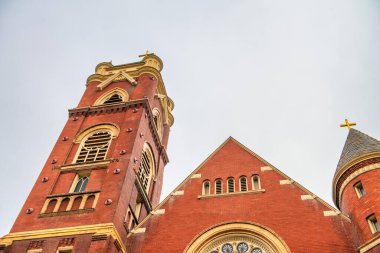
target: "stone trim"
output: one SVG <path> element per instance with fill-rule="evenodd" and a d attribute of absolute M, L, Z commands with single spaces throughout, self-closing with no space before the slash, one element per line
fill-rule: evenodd
<path fill-rule="evenodd" d="M 376 246 L 380 244 L 380 234 L 378 235 L 372 239 L 368 241 L 362 245 L 358 247 L 358 249 L 359 253 L 363 253 L 366 252 Z"/>
<path fill-rule="evenodd" d="M 339 211 L 333 211 L 329 210 L 331 211 L 325 211 L 323 212 L 324 216 L 336 216 L 342 213 Z"/>
<path fill-rule="evenodd" d="M 194 179 L 201 178 L 201 174 L 193 174 L 191 177 L 191 179 Z"/>
<path fill-rule="evenodd" d="M 263 193 L 265 192 L 265 189 L 261 189 L 257 190 L 242 191 L 238 192 L 224 193 L 219 194 L 201 195 L 198 196 L 198 199 L 214 198 L 217 197 L 224 197 L 234 195 L 250 194 Z"/>
<path fill-rule="evenodd" d="M 290 179 L 284 179 L 286 180 L 281 180 L 279 181 L 280 185 L 285 185 L 294 183 L 294 181 Z"/>
<path fill-rule="evenodd" d="M 269 166 L 264 166 L 260 168 L 262 172 L 263 171 L 271 171 L 274 169 Z"/>
<path fill-rule="evenodd" d="M 147 228 L 136 228 L 132 230 L 131 233 L 136 234 L 141 233 L 145 233 L 146 229 Z"/>
<path fill-rule="evenodd" d="M 172 195 L 173 196 L 177 196 L 184 195 L 184 191 L 182 190 L 177 191 L 172 192 L 171 196 Z"/>
<path fill-rule="evenodd" d="M 310 194 L 306 195 L 301 195 L 301 200 L 310 200 L 315 199 L 316 196 L 312 195 L 308 195 Z"/>
<path fill-rule="evenodd" d="M 336 205 L 339 207 L 341 203 L 340 202 L 343 191 L 350 181 L 362 174 L 376 169 L 380 169 L 380 156 L 379 158 L 375 158 L 360 162 L 347 170 L 341 175 L 337 183 L 336 182 L 336 187 L 333 187 L 334 191 L 333 195 L 336 197 L 332 200 L 334 200 Z"/>
<path fill-rule="evenodd" d="M 165 209 L 159 209 L 151 211 L 151 214 L 156 215 L 166 214 L 165 213 Z"/>
<path fill-rule="evenodd" d="M 70 227 L 50 229 L 39 230 L 20 232 L 10 233 L 1 238 L 0 239 L 0 245 L 11 245 L 15 241 L 26 240 L 47 238 L 54 237 L 60 237 L 78 235 L 84 234 L 103 235 L 110 235 L 114 240 L 118 240 L 122 247 L 121 250 L 122 253 L 127 253 L 126 249 L 120 236 L 113 223 L 105 223 L 101 224 L 89 225 L 82 226 Z"/>

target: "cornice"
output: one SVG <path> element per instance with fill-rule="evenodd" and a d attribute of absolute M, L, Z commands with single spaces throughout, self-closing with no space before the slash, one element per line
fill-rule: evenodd
<path fill-rule="evenodd" d="M 358 247 L 358 252 L 361 253 L 367 252 L 367 251 L 380 244 L 380 234 L 379 234 L 373 238 L 362 245 Z"/>
<path fill-rule="evenodd" d="M 51 229 L 37 230 L 31 231 L 10 233 L 1 238 L 0 239 L 0 245 L 6 245 L 6 246 L 10 245 L 15 241 L 36 239 L 54 237 L 58 237 L 63 236 L 85 234 L 104 235 L 111 236 L 120 243 L 121 249 L 123 253 L 128 253 L 119 234 L 116 228 L 113 223 L 103 223 L 105 224 L 88 225 L 84 226 L 68 227 Z"/>
<path fill-rule="evenodd" d="M 375 158 L 380 157 L 380 152 L 373 152 L 358 157 L 348 162 L 342 166 L 340 170 L 335 173 L 333 180 L 332 186 L 333 190 L 333 200 L 337 207 L 340 208 L 340 204 L 341 194 L 345 186 L 342 189 L 342 186 L 339 187 L 341 189 L 336 189 L 338 188 L 338 181 L 339 183 L 341 177 L 345 174 L 354 166 L 362 162 Z M 350 172 L 351 174 L 356 171 L 360 169 L 361 168 L 358 168 L 354 171 Z M 356 177 L 363 173 L 367 171 L 367 170 L 355 176 Z M 339 196 L 337 196 L 337 193 L 339 193 Z M 353 179 L 352 177 L 351 180 Z"/>
<path fill-rule="evenodd" d="M 142 74 L 147 73 L 154 76 L 158 80 L 157 93 L 159 95 L 163 95 L 161 101 L 163 108 L 163 117 L 164 123 L 171 126 L 174 122 L 174 118 L 171 112 L 174 108 L 174 102 L 168 97 L 164 83 L 164 82 L 160 73 L 163 67 L 163 62 L 159 57 L 154 54 L 146 54 L 140 62 L 136 62 L 132 63 L 114 66 L 111 62 L 104 62 L 97 65 L 95 69 L 95 73 L 89 76 L 86 82 L 86 86 L 91 82 L 103 82 L 111 78 L 115 75 L 122 72 L 128 75 L 133 78 L 138 78 Z M 136 84 L 132 82 L 132 85 L 136 85 Z M 128 78 L 125 79 L 130 82 Z"/>
<path fill-rule="evenodd" d="M 154 124 L 153 116 L 150 104 L 148 99 L 140 99 L 138 100 L 133 100 L 126 102 L 114 104 L 107 105 L 91 106 L 86 107 L 74 108 L 69 110 L 69 117 L 73 117 L 73 118 L 82 116 L 86 117 L 92 115 L 97 115 L 103 113 L 111 113 L 124 111 L 128 109 L 135 108 L 141 105 L 145 109 L 149 122 L 149 128 L 151 131 L 156 147 L 161 155 L 166 165 L 169 161 L 169 159 L 165 149 L 161 142 L 160 138 Z"/>

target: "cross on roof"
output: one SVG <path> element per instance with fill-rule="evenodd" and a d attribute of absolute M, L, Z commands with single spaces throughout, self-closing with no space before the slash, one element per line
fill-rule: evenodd
<path fill-rule="evenodd" d="M 146 50 L 145 54 L 141 55 L 138 56 L 141 57 L 148 57 L 146 56 L 153 54 L 151 53 L 147 50 Z"/>
<path fill-rule="evenodd" d="M 350 126 L 355 126 L 356 124 L 356 122 L 349 122 L 348 119 L 345 119 L 345 124 L 340 124 L 340 127 L 347 127 L 349 129 L 352 127 Z"/>

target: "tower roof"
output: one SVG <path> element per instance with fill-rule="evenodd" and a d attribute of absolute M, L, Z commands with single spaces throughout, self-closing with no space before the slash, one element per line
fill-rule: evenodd
<path fill-rule="evenodd" d="M 380 141 L 361 132 L 355 129 L 350 128 L 348 135 L 339 161 L 337 166 L 336 173 L 346 164 L 354 159 L 366 154 L 374 152 L 380 151 Z"/>

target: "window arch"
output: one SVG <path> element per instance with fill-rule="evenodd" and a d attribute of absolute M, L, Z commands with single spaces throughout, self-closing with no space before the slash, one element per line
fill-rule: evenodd
<path fill-rule="evenodd" d="M 161 140 L 162 136 L 162 131 L 163 133 L 162 124 L 162 118 L 160 112 L 157 108 L 154 108 L 152 111 L 153 116 L 153 120 L 157 131 L 160 138 Z"/>
<path fill-rule="evenodd" d="M 73 162 L 76 163 L 81 163 L 98 161 L 105 160 L 110 145 L 113 138 L 117 137 L 119 130 L 118 126 L 111 123 L 105 123 L 103 124 L 99 124 L 88 128 L 83 131 L 75 138 L 74 143 L 80 143 L 79 147 Z"/>
<path fill-rule="evenodd" d="M 247 191 L 247 178 L 245 176 L 241 176 L 239 179 L 240 187 L 240 191 Z"/>
<path fill-rule="evenodd" d="M 223 184 L 221 179 L 217 179 L 216 181 L 215 179 L 215 194 L 222 194 L 223 191 L 222 190 Z"/>
<path fill-rule="evenodd" d="M 260 179 L 259 175 L 253 175 L 252 178 L 252 188 L 253 190 L 257 190 L 261 189 L 261 186 Z"/>
<path fill-rule="evenodd" d="M 143 148 L 140 165 L 137 174 L 141 184 L 145 191 L 148 193 L 152 178 L 155 176 L 155 167 L 154 156 L 151 148 L 149 144 L 145 143 Z"/>
<path fill-rule="evenodd" d="M 112 135 L 110 131 L 106 130 L 98 130 L 93 133 L 89 136 L 86 139 L 82 144 L 76 159 L 76 163 L 92 162 L 95 161 L 105 160 L 107 152 L 111 142 L 111 139 Z"/>
<path fill-rule="evenodd" d="M 229 193 L 233 193 L 235 190 L 235 182 L 234 178 L 230 177 L 232 178 L 228 178 L 227 183 L 228 183 L 228 187 L 227 189 Z"/>
<path fill-rule="evenodd" d="M 88 183 L 89 179 L 89 177 L 87 176 L 77 176 L 77 179 L 74 187 L 73 188 L 73 192 L 84 192 Z"/>
<path fill-rule="evenodd" d="M 280 237 L 270 229 L 258 224 L 243 222 L 233 222 L 229 223 L 219 224 L 211 228 L 207 228 L 199 235 L 191 241 L 184 251 L 184 253 L 228 253 L 232 252 L 243 253 L 290 253 L 290 250 L 282 238 Z"/>
<path fill-rule="evenodd" d="M 211 185 L 209 180 L 207 180 L 203 182 L 202 193 L 202 195 L 210 195 L 211 191 Z"/>
<path fill-rule="evenodd" d="M 95 101 L 94 106 L 101 105 L 105 104 L 105 105 L 109 104 L 113 104 L 122 102 L 126 102 L 130 99 L 129 98 L 128 92 L 121 88 L 115 88 L 111 90 L 102 95 Z"/>

